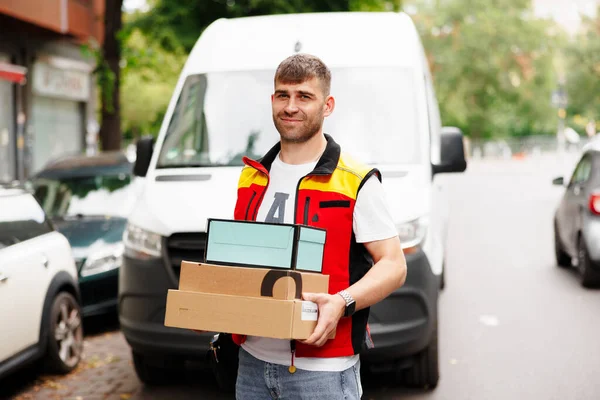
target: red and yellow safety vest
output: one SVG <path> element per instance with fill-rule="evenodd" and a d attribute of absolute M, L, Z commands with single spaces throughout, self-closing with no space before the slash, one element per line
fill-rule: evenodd
<path fill-rule="evenodd" d="M 353 230 L 353 211 L 359 191 L 368 178 L 375 173 L 381 181 L 381 176 L 378 170 L 359 163 L 342 153 L 340 147 L 329 135 L 325 135 L 327 142 L 326 149 L 316 165 L 315 169 L 298 182 L 295 205 L 295 223 L 326 229 L 322 274 L 330 275 L 329 282 L 329 293 L 333 294 L 350 286 L 362 278 L 372 266 L 373 262 L 364 245 L 356 242 Z M 244 157 L 245 166 L 242 170 L 238 185 L 238 194 L 234 216 L 236 220 L 256 220 L 257 214 L 269 183 L 269 171 L 273 161 L 280 151 L 279 142 L 259 162 Z M 369 307 L 356 312 L 352 317 L 342 318 L 338 324 L 335 338 L 330 340 L 322 347 L 308 346 L 298 342 L 296 348 L 296 357 L 338 357 L 358 354 L 363 348 L 366 336 Z M 245 340 L 244 336 L 234 335 L 233 340 L 240 345 Z"/>

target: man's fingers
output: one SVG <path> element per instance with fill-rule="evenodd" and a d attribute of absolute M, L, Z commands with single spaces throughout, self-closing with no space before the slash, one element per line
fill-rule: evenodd
<path fill-rule="evenodd" d="M 311 301 L 318 304 L 321 299 L 323 298 L 323 294 L 315 293 L 303 293 L 302 296 L 303 300 L 310 301 Z"/>
<path fill-rule="evenodd" d="M 328 328 L 324 331 L 323 335 L 319 338 L 315 344 L 318 347 L 320 347 L 326 344 L 326 343 L 329 339 L 329 336 L 333 330 L 331 326 L 332 325 L 328 325 Z"/>
<path fill-rule="evenodd" d="M 306 344 L 313 345 L 317 343 L 322 337 L 324 334 L 326 330 L 326 326 L 327 324 L 323 321 L 319 321 L 313 333 L 305 342 Z"/>

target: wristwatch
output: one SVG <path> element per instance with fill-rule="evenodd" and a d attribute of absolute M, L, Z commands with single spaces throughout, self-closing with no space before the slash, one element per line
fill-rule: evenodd
<path fill-rule="evenodd" d="M 356 304 L 355 301 L 348 291 L 344 290 L 337 292 L 338 296 L 339 295 L 345 300 L 346 304 L 345 310 L 343 316 L 343 317 L 347 317 L 352 316 L 355 312 L 355 308 Z"/>

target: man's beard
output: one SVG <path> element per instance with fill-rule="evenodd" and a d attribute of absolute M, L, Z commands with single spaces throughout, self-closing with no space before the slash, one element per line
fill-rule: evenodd
<path fill-rule="evenodd" d="M 276 128 L 280 134 L 282 142 L 293 143 L 303 143 L 308 141 L 314 137 L 321 129 L 323 121 L 323 116 L 320 115 L 311 120 L 303 119 L 301 126 L 297 127 L 290 132 L 286 128 L 278 116 L 273 116 L 273 120 Z M 281 116 L 286 117 L 283 112 Z"/>

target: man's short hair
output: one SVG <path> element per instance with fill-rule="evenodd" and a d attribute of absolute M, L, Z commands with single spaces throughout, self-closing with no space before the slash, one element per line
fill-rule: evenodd
<path fill-rule="evenodd" d="M 316 77 L 321 84 L 325 96 L 330 95 L 331 75 L 329 68 L 318 57 L 307 54 L 296 54 L 287 58 L 280 63 L 276 72 L 274 82 L 297 84 Z"/>

